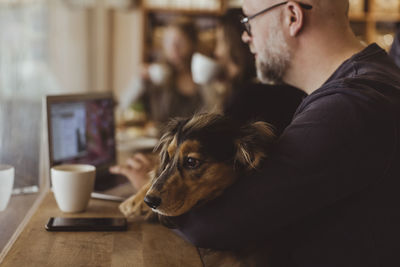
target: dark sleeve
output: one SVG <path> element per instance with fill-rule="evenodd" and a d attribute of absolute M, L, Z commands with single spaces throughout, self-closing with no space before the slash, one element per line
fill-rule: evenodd
<path fill-rule="evenodd" d="M 393 140 L 383 135 L 389 133 L 390 129 L 385 128 L 389 124 L 377 116 L 372 120 L 374 111 L 362 108 L 360 103 L 354 103 L 341 95 L 328 97 L 318 103 L 312 103 L 296 117 L 280 138 L 276 152 L 258 173 L 246 177 L 242 177 L 218 198 L 179 217 L 171 218 L 177 225 L 180 233 L 197 246 L 218 249 L 234 249 L 244 247 L 255 242 L 265 242 L 272 235 L 284 227 L 297 222 L 314 213 L 347 197 L 374 182 L 381 176 L 392 148 L 388 144 Z"/>

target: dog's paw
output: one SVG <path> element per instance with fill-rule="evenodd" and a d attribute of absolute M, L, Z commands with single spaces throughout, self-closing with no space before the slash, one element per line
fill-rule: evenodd
<path fill-rule="evenodd" d="M 145 195 L 149 188 L 150 184 L 149 184 L 145 186 L 144 186 L 139 192 L 120 204 L 119 208 L 122 213 L 123 213 L 125 217 L 143 217 L 146 219 L 150 219 L 153 213 L 153 212 L 150 207 L 145 204 L 144 199 Z"/>
<path fill-rule="evenodd" d="M 119 206 L 120 211 L 127 217 L 131 217 L 132 216 L 136 217 L 141 216 L 148 216 L 148 213 L 152 213 L 152 210 L 142 201 L 144 200 L 140 198 L 135 195 L 124 202 Z"/>

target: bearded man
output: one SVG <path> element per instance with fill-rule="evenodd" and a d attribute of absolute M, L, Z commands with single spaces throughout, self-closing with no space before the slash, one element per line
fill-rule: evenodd
<path fill-rule="evenodd" d="M 365 267 L 370 266 L 400 266 L 400 195 L 398 191 L 400 187 L 400 73 L 385 51 L 375 44 L 364 46 L 354 35 L 350 27 L 348 17 L 348 0 L 305 0 L 281 2 L 277 0 L 244 0 L 243 11 L 246 17 L 241 20 L 246 30 L 241 38 L 249 45 L 256 59 L 259 79 L 265 82 L 285 82 L 301 89 L 308 94 L 298 109 L 291 124 L 283 132 L 273 153 L 266 161 L 263 168 L 250 177 L 242 177 L 220 197 L 207 204 L 179 217 L 172 218 L 182 235 L 197 246 L 216 249 L 241 249 L 253 244 L 269 244 L 271 266 Z"/>

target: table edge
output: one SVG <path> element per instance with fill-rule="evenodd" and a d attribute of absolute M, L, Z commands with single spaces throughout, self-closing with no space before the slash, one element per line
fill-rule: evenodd
<path fill-rule="evenodd" d="M 11 248 L 17 240 L 20 235 L 23 231 L 30 220 L 36 212 L 43 201 L 44 199 L 50 191 L 48 189 L 46 190 L 42 190 L 40 191 L 38 196 L 31 208 L 25 216 L 21 223 L 19 225 L 14 233 L 3 249 L 0 254 L 0 264 L 1 264 L 7 255 Z"/>

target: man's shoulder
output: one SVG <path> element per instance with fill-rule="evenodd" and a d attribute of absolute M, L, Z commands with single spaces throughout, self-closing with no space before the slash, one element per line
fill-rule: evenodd
<path fill-rule="evenodd" d="M 379 103 L 383 103 L 387 102 L 392 103 L 400 103 L 400 72 L 395 74 L 378 71 L 370 71 L 368 72 L 359 74 L 352 76 L 343 77 L 338 79 L 332 80 L 325 84 L 308 97 L 308 102 L 313 102 L 328 97 L 332 98 L 337 97 L 344 97 L 357 102 Z"/>
<path fill-rule="evenodd" d="M 327 95 L 335 93 L 342 93 L 351 96 L 356 96 L 361 97 L 366 96 L 374 98 L 377 94 L 384 95 L 388 94 L 395 97 L 395 96 L 400 94 L 400 69 L 395 65 L 393 61 L 382 48 L 375 44 L 371 44 L 371 45 L 344 62 L 332 75 L 325 84 L 322 85 L 320 89 L 316 90 L 316 95 Z"/>
<path fill-rule="evenodd" d="M 343 119 L 357 118 L 359 119 L 380 116 L 385 116 L 394 110 L 400 110 L 400 83 L 398 84 L 378 79 L 370 79 L 367 77 L 357 76 L 359 77 L 347 77 L 342 79 L 338 79 L 330 82 L 314 92 L 303 101 L 297 112 L 296 116 L 303 114 L 310 114 L 310 112 L 315 112 L 321 117 L 343 117 Z"/>

